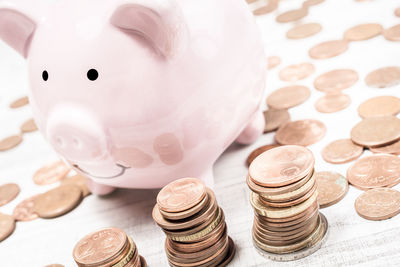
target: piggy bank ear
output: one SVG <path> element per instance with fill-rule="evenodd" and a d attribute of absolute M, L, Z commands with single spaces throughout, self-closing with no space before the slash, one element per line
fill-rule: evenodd
<path fill-rule="evenodd" d="M 3 41 L 9 45 L 26 58 L 28 53 L 29 45 L 34 32 L 36 28 L 36 23 L 31 19 L 25 15 L 15 10 L 11 9 L 4 8 L 0 8 L 0 37 Z"/>
<path fill-rule="evenodd" d="M 177 25 L 173 25 L 175 20 L 171 18 L 171 10 L 159 11 L 155 9 L 138 4 L 126 4 L 117 8 L 110 19 L 110 23 L 125 33 L 130 35 L 143 37 L 158 53 L 166 57 L 171 56 L 174 52 L 174 46 L 176 45 L 177 29 Z"/>

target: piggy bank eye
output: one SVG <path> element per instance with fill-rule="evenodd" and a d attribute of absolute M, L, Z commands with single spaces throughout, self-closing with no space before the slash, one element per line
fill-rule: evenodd
<path fill-rule="evenodd" d="M 42 73 L 42 79 L 45 81 L 47 81 L 49 77 L 48 73 L 45 69 Z"/>
<path fill-rule="evenodd" d="M 99 74 L 98 73 L 96 69 L 90 69 L 87 74 L 88 79 L 92 81 L 95 81 L 97 79 Z"/>

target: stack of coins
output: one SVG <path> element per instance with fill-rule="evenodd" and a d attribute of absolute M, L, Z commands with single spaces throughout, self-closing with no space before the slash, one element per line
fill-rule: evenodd
<path fill-rule="evenodd" d="M 157 196 L 157 203 L 153 210 L 153 217 L 155 221 L 163 230 L 167 236 L 165 248 L 170 266 L 226 266 L 233 258 L 235 251 L 235 247 L 232 240 L 228 235 L 223 210 L 219 207 L 214 194 L 212 190 L 206 187 L 203 183 L 196 179 L 192 178 L 184 178 L 173 182 L 164 187 Z"/>
<path fill-rule="evenodd" d="M 132 240 L 123 230 L 116 228 L 105 228 L 89 234 L 88 234 L 77 243 L 73 251 L 73 256 L 76 263 L 80 266 L 104 267 L 108 266 L 121 267 L 147 267 L 147 264 L 143 257 L 138 254 L 138 250 L 135 244 Z"/>
<path fill-rule="evenodd" d="M 250 199 L 255 212 L 255 218 L 253 228 L 253 242 L 260 253 L 270 259 L 281 261 L 295 260 L 309 255 L 317 250 L 325 240 L 328 227 L 326 219 L 319 211 L 319 206 L 317 200 L 317 186 L 314 176 L 314 157 L 310 150 L 304 147 L 291 145 L 274 148 L 265 152 L 256 158 L 250 165 L 247 180 L 248 185 L 252 191 Z"/>

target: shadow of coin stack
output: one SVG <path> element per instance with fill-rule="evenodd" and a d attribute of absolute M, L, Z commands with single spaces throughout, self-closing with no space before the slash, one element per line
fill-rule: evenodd
<path fill-rule="evenodd" d="M 219 207 L 215 196 L 212 190 L 208 188 L 199 180 L 192 178 L 184 178 L 173 182 L 164 187 L 157 196 L 157 203 L 153 210 L 153 217 L 156 223 L 160 226 L 167 236 L 165 244 L 165 249 L 170 266 L 183 266 L 187 267 L 196 266 L 226 266 L 232 259 L 235 253 L 235 247 L 233 241 L 228 235 L 223 210 Z"/>
<path fill-rule="evenodd" d="M 290 145 L 274 148 L 258 156 L 250 165 L 247 183 L 251 190 L 250 201 L 255 211 L 255 215 L 252 233 L 254 245 L 260 253 L 267 258 L 278 261 L 286 261 L 295 260 L 310 255 L 321 247 L 327 236 L 328 224 L 323 214 L 319 213 L 319 206 L 317 200 L 316 180 L 313 176 L 314 170 L 314 157 L 311 151 L 301 146 Z"/>

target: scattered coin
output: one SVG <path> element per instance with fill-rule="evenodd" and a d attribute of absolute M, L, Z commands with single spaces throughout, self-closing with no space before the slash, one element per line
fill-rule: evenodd
<path fill-rule="evenodd" d="M 319 98 L 315 104 L 315 106 L 316 110 L 322 113 L 332 113 L 345 109 L 351 104 L 351 100 L 349 96 L 345 94 L 337 93 L 331 93 Z"/>
<path fill-rule="evenodd" d="M 318 23 L 307 23 L 305 24 L 301 24 L 296 26 L 291 29 L 286 33 L 286 37 L 289 39 L 300 39 L 309 37 L 318 33 L 322 30 L 322 26 Z"/>
<path fill-rule="evenodd" d="M 29 104 L 29 100 L 27 96 L 26 96 L 19 98 L 14 101 L 10 104 L 10 108 L 17 109 L 15 108 L 19 108 L 28 104 Z"/>
<path fill-rule="evenodd" d="M 311 58 L 318 59 L 325 59 L 337 56 L 347 51 L 348 47 L 348 41 L 344 40 L 334 40 L 332 41 L 327 41 L 316 45 L 310 49 L 309 54 Z"/>
<path fill-rule="evenodd" d="M 274 68 L 278 66 L 281 62 L 281 58 L 277 56 L 271 56 L 267 58 L 268 68 L 269 70 Z"/>
<path fill-rule="evenodd" d="M 280 71 L 279 76 L 282 81 L 295 82 L 306 78 L 315 72 L 315 68 L 313 64 L 309 63 L 299 63 L 301 64 L 296 64 L 288 66 L 284 68 Z"/>
<path fill-rule="evenodd" d="M 48 265 L 44 266 L 46 267 L 64 267 L 64 265 L 58 264 L 50 264 Z"/>
<path fill-rule="evenodd" d="M 301 9 L 296 9 L 287 11 L 277 16 L 276 21 L 280 23 L 285 23 L 290 22 L 297 21 L 305 17 L 308 13 L 308 9 L 306 8 L 299 8 Z"/>
<path fill-rule="evenodd" d="M 0 242 L 4 240 L 9 236 L 12 234 L 15 229 L 15 221 L 13 217 L 12 216 L 1 213 L 0 214 Z"/>
<path fill-rule="evenodd" d="M 18 221 L 30 221 L 38 218 L 38 216 L 34 211 L 34 199 L 35 199 L 37 195 L 36 195 L 25 200 L 16 206 L 13 212 L 13 217 Z"/>
<path fill-rule="evenodd" d="M 34 120 L 32 119 L 30 119 L 28 120 L 22 124 L 21 128 L 21 132 L 25 133 L 37 131 L 38 129 L 36 124 Z"/>
<path fill-rule="evenodd" d="M 386 39 L 390 41 L 400 41 L 400 24 L 398 24 L 396 25 L 384 30 L 383 35 L 385 38 Z"/>
<path fill-rule="evenodd" d="M 252 152 L 248 157 L 246 162 L 247 166 L 251 166 L 250 165 L 256 157 L 257 157 L 261 154 L 273 148 L 275 148 L 279 146 L 280 145 L 274 144 L 270 144 L 272 145 L 265 145 L 258 148 L 253 151 Z"/>
<path fill-rule="evenodd" d="M 86 178 L 83 176 L 79 174 L 77 174 L 75 175 L 67 178 L 63 180 L 62 181 L 61 185 L 65 185 L 69 184 L 78 186 L 81 190 L 82 192 L 82 196 L 85 197 L 91 194 L 86 182 Z"/>
<path fill-rule="evenodd" d="M 391 218 L 400 213 L 400 192 L 393 189 L 385 188 L 377 188 L 366 191 L 362 194 L 356 199 L 355 203 L 355 207 L 358 214 L 362 217 L 368 220 L 383 220 Z"/>
<path fill-rule="evenodd" d="M 357 82 L 359 78 L 357 73 L 353 70 L 349 69 L 339 69 L 327 72 L 317 77 L 314 82 L 314 85 L 317 90 L 329 93 L 339 92 L 344 89 L 346 89 L 352 86 Z"/>
<path fill-rule="evenodd" d="M 324 2 L 326 0 L 307 0 L 303 2 L 303 6 L 308 8 L 308 7 L 316 5 L 318 5 Z"/>
<path fill-rule="evenodd" d="M 290 115 L 288 111 L 284 109 L 279 110 L 271 109 L 266 110 L 268 111 L 264 111 L 265 124 L 264 133 L 270 132 L 275 130 L 279 128 L 282 125 L 290 121 Z"/>
<path fill-rule="evenodd" d="M 8 183 L 10 184 L 5 184 L 0 186 L 0 206 L 4 206 L 6 204 L 10 202 L 17 197 L 20 192 L 20 189 L 18 185 L 13 183 Z"/>
<path fill-rule="evenodd" d="M 9 150 L 15 147 L 21 143 L 22 141 L 23 140 L 21 135 L 15 135 L 8 137 L 4 139 L 0 140 L 0 151 L 4 151 Z"/>
<path fill-rule="evenodd" d="M 69 212 L 73 209 L 80 203 L 82 195 L 80 190 L 77 186 L 71 185 L 63 185 L 50 190 L 43 194 L 37 196 L 34 200 L 34 212 L 38 214 L 42 218 L 52 218 L 60 216 Z"/>
<path fill-rule="evenodd" d="M 320 208 L 324 208 L 335 204 L 344 198 L 348 190 L 348 183 L 345 177 L 338 173 L 334 172 L 329 172 L 323 171 L 325 172 L 317 172 L 314 174 L 317 184 L 318 197 L 318 201 Z"/>
<path fill-rule="evenodd" d="M 358 160 L 348 169 L 347 174 L 347 178 L 350 183 L 358 188 L 363 190 L 367 190 L 373 188 L 386 187 L 390 187 L 400 182 L 400 158 L 396 156 L 392 155 L 380 154 L 376 154 L 362 158 Z"/>
<path fill-rule="evenodd" d="M 246 0 L 247 3 L 250 4 L 258 1 L 259 0 Z"/>
<path fill-rule="evenodd" d="M 279 0 L 268 0 L 266 4 L 257 9 L 253 11 L 253 14 L 257 16 L 262 15 L 268 14 L 269 13 L 277 9 L 278 8 Z"/>
<path fill-rule="evenodd" d="M 307 87 L 298 85 L 292 85 L 294 86 L 289 86 L 278 89 L 271 93 L 267 98 L 267 104 L 269 108 L 274 109 L 287 109 L 301 104 L 307 100 L 310 96 L 311 92 Z"/>
<path fill-rule="evenodd" d="M 400 111 L 400 98 L 392 96 L 379 96 L 367 100 L 362 103 L 358 108 L 358 114 L 363 118 L 375 117 L 386 116 L 396 116 Z"/>
<path fill-rule="evenodd" d="M 70 168 L 62 161 L 61 160 L 59 161 L 48 164 L 45 165 L 37 171 L 35 173 L 33 177 L 33 180 L 35 184 L 40 185 L 48 185 L 64 179 L 69 172 L 70 172 Z"/>
<path fill-rule="evenodd" d="M 368 74 L 365 79 L 366 84 L 371 87 L 382 88 L 391 87 L 396 85 L 400 83 L 400 67 L 396 67 L 392 66 L 394 67 L 386 67 L 375 70 Z"/>
<path fill-rule="evenodd" d="M 300 120 L 286 123 L 280 127 L 276 133 L 275 138 L 278 143 L 282 145 L 293 145 L 308 146 L 313 144 L 319 141 L 324 137 L 326 132 L 326 128 L 324 124 L 317 120 L 307 119 L 305 120 Z"/>
<path fill-rule="evenodd" d="M 363 147 L 358 145 L 354 143 L 349 139 L 341 139 L 332 142 L 325 146 L 321 153 L 324 160 L 330 163 L 336 164 L 340 164 L 349 162 L 354 160 L 358 158 L 362 155 L 363 151 Z"/>
<path fill-rule="evenodd" d="M 370 150 L 374 153 L 378 153 L 391 154 L 400 155 L 400 140 L 392 144 L 380 147 L 370 148 Z"/>
<path fill-rule="evenodd" d="M 373 23 L 369 23 L 367 24 L 363 24 L 355 26 L 347 30 L 344 34 L 344 38 L 349 41 L 358 41 L 370 39 L 377 36 L 381 34 L 383 30 L 383 27 L 379 24 Z"/>
<path fill-rule="evenodd" d="M 355 125 L 351 131 L 351 137 L 352 141 L 360 145 L 368 147 L 373 147 L 387 145 L 392 143 L 400 139 L 400 119 L 393 116 L 382 116 L 380 117 L 375 117 L 367 118 Z"/>

